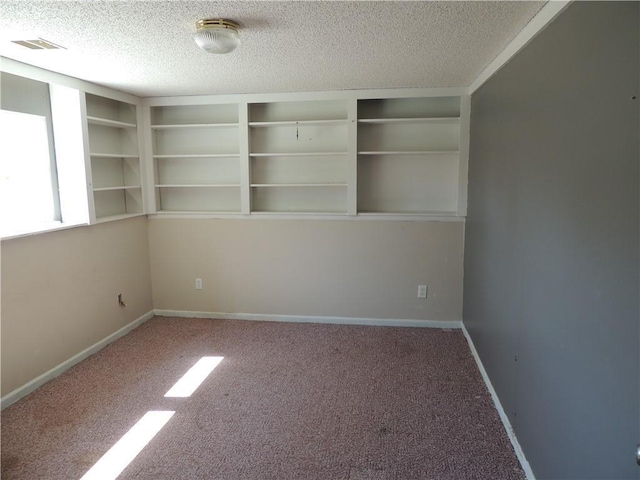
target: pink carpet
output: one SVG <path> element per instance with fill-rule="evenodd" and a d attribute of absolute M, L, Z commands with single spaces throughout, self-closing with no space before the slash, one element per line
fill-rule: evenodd
<path fill-rule="evenodd" d="M 522 471 L 461 331 L 432 329 L 349 326 L 164 318 L 154 318 L 2 412 L 2 480 L 79 479 L 148 411 L 172 411 L 176 412 L 117 478 L 128 479 L 342 479 L 346 480 L 465 479 L 525 479 Z M 203 356 L 225 357 L 190 398 L 164 398 L 164 394 Z"/>

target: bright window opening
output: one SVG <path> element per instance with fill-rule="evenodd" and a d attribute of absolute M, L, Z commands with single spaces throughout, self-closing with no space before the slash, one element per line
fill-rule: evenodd
<path fill-rule="evenodd" d="M 0 110 L 0 237 L 45 228 L 54 224 L 56 213 L 53 187 L 47 123 L 45 116 L 28 114 L 4 110 Z"/>

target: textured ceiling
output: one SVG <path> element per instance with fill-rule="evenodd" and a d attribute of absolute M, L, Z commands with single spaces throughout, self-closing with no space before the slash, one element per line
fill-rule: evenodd
<path fill-rule="evenodd" d="M 407 87 L 467 87 L 508 44 L 545 4 L 526 1 L 473 2 L 406 1 L 402 2 L 213 1 L 60 1 L 2 0 L 0 4 L 0 55 L 30 64 L 142 96 L 277 92 Z M 241 46 L 234 52 L 225 56 L 208 54 L 200 50 L 191 39 L 197 19 L 213 17 L 227 18 L 240 23 Z M 37 37 L 65 46 L 67 50 L 30 50 L 16 46 L 8 41 Z"/>

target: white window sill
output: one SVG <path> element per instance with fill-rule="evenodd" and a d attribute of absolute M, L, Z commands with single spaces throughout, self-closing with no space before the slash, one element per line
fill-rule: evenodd
<path fill-rule="evenodd" d="M 24 227 L 6 231 L 0 233 L 0 239 L 4 241 L 19 238 L 40 234 L 75 228 L 88 225 L 88 222 L 73 223 L 51 222 L 50 222 L 36 226 Z"/>

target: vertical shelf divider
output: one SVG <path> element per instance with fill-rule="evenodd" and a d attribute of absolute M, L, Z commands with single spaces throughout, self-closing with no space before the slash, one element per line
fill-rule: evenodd
<path fill-rule="evenodd" d="M 238 104 L 239 112 L 238 120 L 239 124 L 239 151 L 240 183 L 241 205 L 241 213 L 247 215 L 251 213 L 251 177 L 250 158 L 249 154 L 250 150 L 249 119 L 249 104 L 246 102 L 241 102 Z"/>
<path fill-rule="evenodd" d="M 151 155 L 152 149 L 151 143 L 150 114 L 150 107 L 137 106 L 136 111 L 139 152 L 140 170 L 143 210 L 144 213 L 156 213 L 155 190 L 153 160 Z"/>
<path fill-rule="evenodd" d="M 348 184 L 347 189 L 347 215 L 357 215 L 357 165 L 358 161 L 357 146 L 357 131 L 358 127 L 357 118 L 357 98 L 352 98 L 348 100 L 347 111 L 348 116 L 347 137 L 347 180 Z"/>
<path fill-rule="evenodd" d="M 469 141 L 470 143 L 470 117 L 471 97 L 467 95 L 460 98 L 460 134 L 459 157 L 459 168 L 458 195 L 457 216 L 464 217 L 467 215 L 467 201 L 468 179 Z"/>
<path fill-rule="evenodd" d="M 85 156 L 85 168 L 88 196 L 89 218 L 89 224 L 95 224 L 97 218 L 96 216 L 95 201 L 93 190 L 93 181 L 92 164 L 90 152 L 89 127 L 87 120 L 87 103 L 86 94 L 82 94 L 80 100 L 80 107 L 82 122 L 82 126 L 83 148 Z"/>

